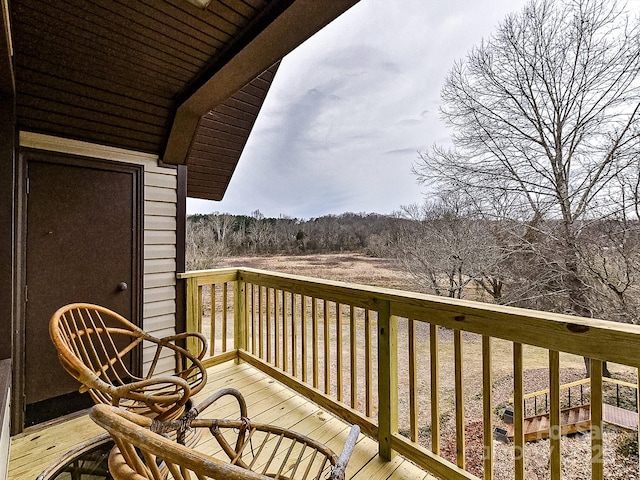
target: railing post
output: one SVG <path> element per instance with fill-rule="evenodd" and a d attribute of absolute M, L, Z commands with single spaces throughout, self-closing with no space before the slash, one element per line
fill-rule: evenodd
<path fill-rule="evenodd" d="M 199 290 L 197 277 L 190 277 L 186 279 L 186 331 L 191 333 L 198 332 L 198 320 L 200 316 L 200 307 L 198 291 Z M 187 338 L 187 343 L 186 348 L 191 352 L 195 354 L 199 354 L 199 345 L 195 339 L 191 338 Z"/>
<path fill-rule="evenodd" d="M 380 457 L 386 460 L 391 460 L 395 454 L 392 449 L 392 434 L 397 432 L 398 426 L 398 397 L 397 330 L 397 318 L 391 315 L 390 301 L 379 301 L 378 318 L 378 413 L 379 432 L 378 436 Z"/>
<path fill-rule="evenodd" d="M 247 350 L 247 339 L 246 334 L 248 330 L 247 325 L 246 294 L 246 283 L 239 278 L 234 282 L 234 348 L 237 350 Z M 236 363 L 240 363 L 239 357 L 236 358 Z"/>
<path fill-rule="evenodd" d="M 591 448 L 592 456 L 591 460 L 592 474 L 591 476 L 592 480 L 601 480 L 604 478 L 603 451 L 603 422 L 602 418 L 603 412 L 603 360 L 591 359 L 591 379 L 590 383 L 591 391 Z"/>

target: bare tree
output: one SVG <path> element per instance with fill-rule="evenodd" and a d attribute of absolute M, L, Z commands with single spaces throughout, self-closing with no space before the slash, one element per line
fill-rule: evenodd
<path fill-rule="evenodd" d="M 233 216 L 229 214 L 220 214 L 216 213 L 216 214 L 210 216 L 211 220 L 211 223 L 216 235 L 216 239 L 224 245 L 226 245 L 230 232 L 233 230 L 235 224 L 235 220 Z"/>
<path fill-rule="evenodd" d="M 595 315 L 591 304 L 593 284 L 580 247 L 590 222 L 619 215 L 634 208 L 616 180 L 630 171 L 637 171 L 640 137 L 640 28 L 638 18 L 631 18 L 616 1 L 590 0 L 532 0 L 520 13 L 509 16 L 491 37 L 470 51 L 465 59 L 455 64 L 446 81 L 442 93 L 444 121 L 453 129 L 453 148 L 434 147 L 423 154 L 414 169 L 422 182 L 437 183 L 440 190 L 462 192 L 474 201 L 479 211 L 500 218 L 503 213 L 492 208 L 499 198 L 502 205 L 509 205 L 507 218 L 524 222 L 527 226 L 522 247 L 528 260 L 548 269 L 549 283 L 535 295 L 553 294 L 556 301 L 552 309 L 589 317 Z"/>
<path fill-rule="evenodd" d="M 569 305 L 568 311 L 590 317 L 589 282 L 582 267 L 579 245 L 584 228 L 590 220 L 611 216 L 632 208 L 616 184 L 614 179 L 637 166 L 640 140 L 640 28 L 637 19 L 631 19 L 616 3 L 599 0 L 542 0 L 529 3 L 521 13 L 507 17 L 495 34 L 470 51 L 465 59 L 455 64 L 446 81 L 442 93 L 444 121 L 453 129 L 453 149 L 436 146 L 423 154 L 414 169 L 422 183 L 436 183 L 439 191 L 453 191 L 467 195 L 483 213 L 501 218 L 508 212 L 509 219 L 528 222 L 528 230 L 545 239 L 543 252 L 536 251 L 539 243 L 528 242 L 529 253 L 554 252 L 554 258 L 541 257 L 540 262 L 561 273 L 559 287 Z M 510 207 L 505 213 L 495 210 L 496 198 Z"/>
<path fill-rule="evenodd" d="M 186 244 L 185 253 L 187 270 L 197 270 L 210 268 L 214 268 L 218 262 L 226 253 L 226 248 L 224 243 L 219 241 L 209 223 L 205 221 L 187 221 Z"/>
<path fill-rule="evenodd" d="M 267 250 L 274 236 L 274 230 L 270 222 L 258 209 L 252 212 L 252 221 L 248 228 L 247 233 L 253 252 L 255 253 Z"/>
<path fill-rule="evenodd" d="M 470 285 L 477 283 L 495 298 L 501 295 L 501 280 L 493 275 L 498 269 L 495 262 L 499 261 L 498 246 L 491 241 L 487 228 L 489 225 L 484 220 L 472 217 L 456 195 L 449 195 L 432 202 L 426 202 L 421 206 L 415 204 L 403 207 L 399 215 L 409 221 L 401 224 L 395 241 L 400 262 L 416 281 L 426 289 L 438 295 L 463 299 L 465 291 Z"/>

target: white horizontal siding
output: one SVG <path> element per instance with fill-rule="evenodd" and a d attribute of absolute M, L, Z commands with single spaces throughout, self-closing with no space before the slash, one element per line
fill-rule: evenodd
<path fill-rule="evenodd" d="M 145 274 L 143 280 L 144 288 L 149 289 L 168 285 L 175 286 L 176 282 L 175 274 L 172 271 L 167 273 L 155 273 Z"/>
<path fill-rule="evenodd" d="M 145 245 L 176 245 L 176 233 L 173 231 L 167 231 L 163 230 L 159 231 L 155 231 L 145 230 L 145 236 L 144 241 Z"/>
<path fill-rule="evenodd" d="M 148 318 L 147 321 L 147 328 L 148 328 L 154 331 L 159 331 L 164 329 L 166 325 L 170 324 L 174 321 L 174 316 L 173 312 L 168 314 L 160 315 Z"/>
<path fill-rule="evenodd" d="M 145 300 L 149 302 L 155 302 L 171 300 L 175 300 L 176 292 L 175 288 L 172 286 L 162 286 L 155 288 L 147 288 L 145 291 Z"/>
<path fill-rule="evenodd" d="M 173 168 L 158 166 L 158 156 L 27 132 L 20 132 L 20 146 L 141 165 L 144 167 L 144 237 L 143 328 L 151 334 L 160 337 L 174 334 L 176 305 L 175 293 L 176 259 L 177 169 Z M 173 359 L 170 355 L 162 361 L 156 373 L 170 373 L 175 366 Z M 153 347 L 147 346 L 142 350 L 146 371 L 153 355 Z"/>
<path fill-rule="evenodd" d="M 176 310 L 176 304 L 174 300 L 163 300 L 165 301 L 151 302 L 145 302 L 143 307 L 145 320 L 146 318 L 151 317 L 169 314 L 174 314 Z M 166 325 L 163 327 L 166 328 Z"/>
<path fill-rule="evenodd" d="M 153 201 L 171 203 L 177 203 L 177 191 L 163 187 L 149 186 L 145 186 L 144 201 Z"/>
<path fill-rule="evenodd" d="M 161 174 L 157 173 L 149 173 L 145 175 L 144 182 L 145 186 L 166 188 L 170 190 L 175 190 L 176 183 L 175 180 L 175 175 L 165 173 Z M 176 171 L 173 169 L 169 169 L 167 170 Z"/>
<path fill-rule="evenodd" d="M 155 216 L 175 218 L 177 209 L 175 204 L 171 203 L 164 203 L 152 201 L 144 201 L 144 209 L 145 215 L 151 216 Z"/>
<path fill-rule="evenodd" d="M 145 215 L 145 232 L 150 231 L 161 231 L 176 232 L 176 221 L 175 216 L 171 217 L 167 216 L 151 215 Z"/>
<path fill-rule="evenodd" d="M 176 259 L 176 243 L 177 181 L 175 168 L 160 172 L 150 172 L 145 175 L 145 207 L 149 207 L 145 212 L 144 226 L 145 230 L 144 249 L 145 264 L 150 263 L 150 271 L 145 270 L 145 288 L 144 307 L 145 329 L 160 338 L 175 334 L 175 323 L 176 301 L 175 291 Z M 170 356 L 162 359 L 156 371 L 172 371 L 175 367 L 175 360 Z M 146 365 L 153 359 L 154 350 L 144 349 L 143 360 Z"/>
<path fill-rule="evenodd" d="M 144 270 L 145 274 L 157 273 L 168 272 L 175 274 L 176 270 L 176 263 L 175 259 L 151 259 L 145 261 Z"/>
<path fill-rule="evenodd" d="M 144 256 L 145 260 L 150 259 L 171 259 L 176 257 L 176 245 L 144 245 Z"/>

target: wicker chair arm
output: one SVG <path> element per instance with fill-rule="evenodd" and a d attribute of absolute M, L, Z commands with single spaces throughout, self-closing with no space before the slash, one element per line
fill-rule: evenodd
<path fill-rule="evenodd" d="M 112 384 L 108 383 L 103 380 L 93 371 L 80 362 L 74 357 L 70 358 L 59 353 L 58 357 L 61 364 L 66 371 L 81 384 L 79 388 L 79 393 L 84 393 L 92 389 L 102 391 L 106 391 L 115 387 Z"/>
<path fill-rule="evenodd" d="M 200 361 L 205 356 L 208 346 L 208 342 L 206 337 L 202 334 L 198 332 L 185 332 L 187 333 L 182 333 L 164 337 L 158 340 L 164 345 L 170 344 L 175 345 L 177 341 L 184 340 L 190 338 L 195 338 L 200 341 L 201 347 L 197 357 Z"/>
<path fill-rule="evenodd" d="M 191 410 L 193 417 L 196 417 L 216 401 L 224 396 L 232 396 L 237 400 L 239 409 L 239 416 L 240 418 L 248 416 L 246 402 L 241 392 L 234 388 L 226 388 L 218 391 L 209 396 Z"/>
<path fill-rule="evenodd" d="M 209 430 L 231 460 L 226 462 L 175 442 L 163 435 L 184 422 L 184 419 L 167 422 L 161 422 L 113 407 L 97 405 L 92 408 L 90 415 L 95 422 L 108 430 L 116 444 L 110 455 L 109 461 L 110 471 L 116 480 L 160 480 L 167 477 L 159 468 L 164 468 L 176 478 L 203 478 L 237 480 L 267 480 L 275 478 L 325 478 L 333 480 L 344 480 L 346 463 L 358 438 L 359 428 L 354 426 L 348 436 L 342 455 L 338 457 L 329 447 L 315 440 L 283 427 L 265 424 L 256 424 L 245 418 L 239 420 L 191 419 L 186 422 L 192 428 Z M 235 450 L 228 444 L 227 437 L 238 435 L 244 439 Z M 300 452 L 293 463 L 289 455 L 295 447 Z M 252 468 L 259 457 L 260 461 L 259 473 Z M 249 466 L 243 459 L 243 451 L 249 457 Z M 263 452 L 263 447 L 269 442 L 271 447 Z M 278 442 L 270 441 L 277 436 Z M 147 460 L 146 466 L 140 458 Z"/>
<path fill-rule="evenodd" d="M 265 476 L 229 464 L 179 444 L 164 437 L 160 437 L 148 430 L 153 423 L 152 419 L 139 416 L 129 412 L 103 405 L 95 405 L 90 412 L 90 417 L 98 424 L 107 430 L 119 446 L 133 443 L 138 451 L 147 452 L 160 457 L 165 461 L 174 464 L 167 469 L 185 468 L 195 473 L 198 478 L 223 478 L 231 480 L 269 480 Z M 146 480 L 155 477 L 145 469 L 146 475 L 138 475 L 126 461 L 119 450 L 115 448 L 111 451 L 109 459 L 109 469 L 116 479 L 139 480 Z M 128 420 L 125 424 L 118 417 Z"/>
<path fill-rule="evenodd" d="M 144 403 L 152 410 L 159 412 L 167 409 L 153 407 L 159 405 L 170 406 L 173 408 L 183 406 L 189 399 L 191 394 L 191 390 L 187 381 L 177 376 L 159 376 L 132 382 L 119 386 L 108 385 L 103 385 L 104 390 L 112 396 L 114 405 L 118 405 L 121 399 L 126 399 Z"/>

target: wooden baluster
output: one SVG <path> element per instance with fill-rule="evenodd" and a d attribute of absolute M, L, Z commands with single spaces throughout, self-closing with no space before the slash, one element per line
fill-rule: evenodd
<path fill-rule="evenodd" d="M 561 415 L 560 394 L 560 356 L 558 351 L 549 350 L 549 376 L 550 380 L 549 391 L 550 398 L 549 415 L 550 460 L 550 472 L 552 480 L 561 480 L 561 432 L 560 419 Z"/>
<path fill-rule="evenodd" d="M 311 303 L 312 313 L 312 369 L 313 387 L 318 389 L 319 385 L 319 348 L 318 316 L 318 302 L 316 297 L 312 297 Z"/>
<path fill-rule="evenodd" d="M 525 476 L 524 461 L 524 410 L 523 387 L 523 347 L 521 343 L 513 343 L 514 381 L 514 438 L 515 460 L 514 464 L 516 480 L 524 480 Z"/>
<path fill-rule="evenodd" d="M 291 351 L 292 359 L 292 375 L 297 378 L 298 374 L 298 354 L 297 321 L 297 305 L 296 298 L 297 296 L 293 293 L 291 293 L 291 310 L 292 332 L 292 347 Z"/>
<path fill-rule="evenodd" d="M 288 296 L 285 291 L 282 291 L 282 325 L 283 329 L 282 340 L 283 360 L 282 365 L 283 371 L 288 372 L 289 368 L 289 343 L 290 339 L 289 328 L 289 319 L 288 304 L 287 300 Z"/>
<path fill-rule="evenodd" d="M 493 429 L 492 392 L 493 388 L 492 369 L 492 338 L 488 336 L 482 336 L 483 388 L 483 442 L 484 446 L 483 453 L 483 480 L 493 480 L 494 476 L 494 472 L 493 459 L 494 455 L 493 446 Z"/>
<path fill-rule="evenodd" d="M 234 349 L 246 351 L 248 347 L 247 343 L 248 341 L 248 317 L 246 309 L 247 304 L 246 283 L 239 280 L 234 283 L 234 295 L 233 299 L 234 303 L 234 328 L 233 332 L 234 338 Z M 238 356 L 236 360 L 237 364 L 240 361 Z"/>
<path fill-rule="evenodd" d="M 227 352 L 227 316 L 228 294 L 228 286 L 226 282 L 224 282 L 222 290 L 222 325 L 221 329 L 222 341 L 222 352 Z"/>
<path fill-rule="evenodd" d="M 418 442 L 418 389 L 417 366 L 417 342 L 416 327 L 417 323 L 415 319 L 408 319 L 408 342 L 409 392 L 409 405 L 410 439 L 414 442 Z"/>
<path fill-rule="evenodd" d="M 186 317 L 187 326 L 186 324 L 187 332 L 193 332 L 197 331 L 198 324 L 199 312 L 201 305 L 199 302 L 198 294 L 199 290 L 197 277 L 186 278 L 187 288 Z M 187 339 L 187 349 L 192 352 L 195 352 L 197 346 L 193 339 Z"/>
<path fill-rule="evenodd" d="M 267 343 L 266 348 L 267 356 L 266 360 L 270 363 L 272 362 L 272 325 L 271 304 L 272 294 L 271 296 L 272 289 L 266 287 L 266 325 Z"/>
<path fill-rule="evenodd" d="M 350 307 L 350 374 L 351 386 L 350 384 L 351 392 L 351 407 L 355 409 L 357 408 L 358 400 L 358 384 L 357 380 L 358 376 L 357 359 L 357 314 L 356 309 L 352 304 Z"/>
<path fill-rule="evenodd" d="M 280 366 L 280 350 L 281 346 L 280 337 L 280 321 L 281 313 L 280 315 L 281 306 L 280 308 L 281 298 L 281 290 L 274 290 L 274 319 L 275 345 L 274 349 L 275 355 L 275 366 L 278 367 Z"/>
<path fill-rule="evenodd" d="M 203 286 L 199 284 L 198 289 L 198 313 L 197 332 L 202 333 L 203 331 L 203 312 L 204 308 L 203 303 Z"/>
<path fill-rule="evenodd" d="M 343 339 L 342 328 L 343 324 L 342 317 L 342 305 L 336 302 L 336 369 L 337 399 L 340 403 L 343 399 L 343 347 L 342 343 Z"/>
<path fill-rule="evenodd" d="M 592 480 L 602 480 L 604 468 L 603 461 L 603 424 L 602 420 L 603 408 L 603 393 L 602 389 L 603 381 L 603 363 L 601 360 L 591 359 L 591 384 L 591 446 L 592 456 L 591 460 L 592 470 Z"/>
<path fill-rule="evenodd" d="M 308 326 L 307 323 L 307 298 L 305 295 L 301 295 L 301 346 L 302 368 L 302 381 L 306 383 L 308 382 L 308 375 L 307 342 L 308 344 L 307 331 Z"/>
<path fill-rule="evenodd" d="M 217 309 L 216 284 L 211 284 L 210 287 L 211 304 L 210 323 L 210 356 L 215 356 L 216 334 L 216 311 Z"/>
<path fill-rule="evenodd" d="M 330 393 L 330 385 L 331 387 L 330 378 L 330 366 L 331 362 L 330 347 L 330 325 L 329 304 L 327 300 L 323 300 L 324 310 L 324 326 L 323 324 L 324 330 L 324 392 L 328 394 Z"/>
<path fill-rule="evenodd" d="M 463 356 L 462 347 L 462 332 L 457 329 L 454 332 L 454 352 L 455 400 L 456 422 L 456 460 L 457 464 L 460 468 L 465 469 L 466 460 L 465 457 L 465 430 L 464 407 L 464 385 L 462 371 Z"/>
<path fill-rule="evenodd" d="M 439 352 L 438 325 L 431 323 L 430 326 L 430 374 L 431 418 L 431 430 L 432 452 L 438 455 L 440 454 L 440 436 L 439 391 Z"/>
<path fill-rule="evenodd" d="M 372 342 L 371 321 L 370 310 L 366 309 L 365 314 L 364 334 L 365 336 L 365 383 L 365 410 L 367 417 L 371 417 L 373 413 L 373 404 L 372 400 L 373 396 L 373 379 L 372 356 Z"/>
<path fill-rule="evenodd" d="M 256 286 L 254 284 L 250 284 L 250 293 L 248 296 L 248 305 L 250 305 L 250 317 L 251 340 L 251 353 L 256 356 L 257 348 L 257 334 L 256 321 L 255 290 Z"/>
<path fill-rule="evenodd" d="M 261 359 L 265 359 L 264 340 L 263 324 L 264 318 L 264 303 L 263 301 L 264 287 L 258 285 L 258 322 L 259 352 L 259 356 Z"/>

